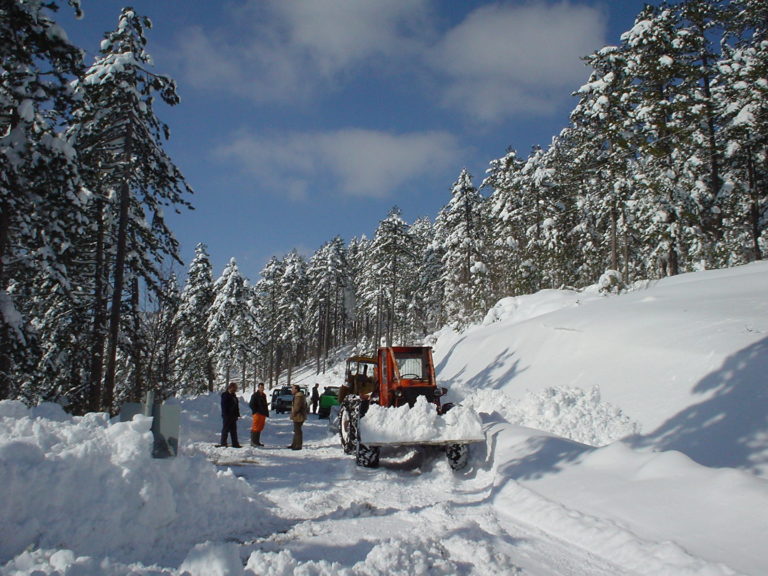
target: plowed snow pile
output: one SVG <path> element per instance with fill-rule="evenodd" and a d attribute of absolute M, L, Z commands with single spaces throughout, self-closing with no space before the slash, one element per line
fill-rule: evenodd
<path fill-rule="evenodd" d="M 396 408 L 391 408 L 371 405 L 365 415 L 360 421 L 360 436 L 363 443 L 372 444 L 443 443 L 453 441 L 478 441 L 483 439 L 482 424 L 477 414 L 472 410 L 460 405 L 454 407 L 444 415 L 438 415 L 434 405 L 427 402 L 424 396 L 418 398 L 412 409 L 406 405 Z"/>

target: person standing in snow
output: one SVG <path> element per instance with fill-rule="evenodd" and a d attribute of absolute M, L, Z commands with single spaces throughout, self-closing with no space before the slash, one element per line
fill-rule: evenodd
<path fill-rule="evenodd" d="M 311 398 L 312 414 L 316 414 L 320 397 L 319 390 L 318 391 L 319 385 L 317 382 L 312 389 Z"/>
<path fill-rule="evenodd" d="M 249 402 L 249 406 L 252 411 L 251 446 L 265 446 L 260 440 L 260 435 L 265 426 L 266 419 L 269 415 L 268 401 L 264 389 L 264 382 L 258 384 L 257 390 L 252 395 Z"/>
<path fill-rule="evenodd" d="M 232 445 L 233 448 L 240 448 L 237 433 L 237 422 L 240 417 L 239 406 L 239 402 L 236 394 L 237 384 L 230 382 L 225 390 L 221 395 L 221 407 L 223 426 L 222 425 L 221 437 L 219 446 L 223 447 L 227 447 L 227 438 L 231 435 Z"/>
<path fill-rule="evenodd" d="M 295 450 L 301 450 L 303 443 L 303 434 L 302 427 L 308 413 L 308 405 L 304 394 L 298 386 L 294 384 L 292 387 L 293 398 L 291 412 L 291 418 L 294 430 L 293 435 L 293 440 L 291 444 L 288 448 Z"/>

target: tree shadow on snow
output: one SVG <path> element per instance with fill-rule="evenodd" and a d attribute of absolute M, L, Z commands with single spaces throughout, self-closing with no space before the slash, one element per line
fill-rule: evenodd
<path fill-rule="evenodd" d="M 636 447 L 651 447 L 658 450 L 678 450 L 701 464 L 712 467 L 728 467 L 739 468 L 758 474 L 768 472 L 768 338 L 764 338 L 727 358 L 720 369 L 708 375 L 695 386 L 694 392 L 708 397 L 697 404 L 692 405 L 670 419 L 650 434 L 629 438 L 628 442 Z"/>
<path fill-rule="evenodd" d="M 565 466 L 578 460 L 596 448 L 561 437 L 545 435 L 536 435 L 526 438 L 521 438 L 519 442 L 499 447 L 499 435 L 507 424 L 503 417 L 494 414 L 483 416 L 486 443 L 472 444 L 470 463 L 472 467 L 466 475 L 474 477 L 478 471 L 492 471 L 496 466 L 499 476 L 519 480 L 528 480 L 542 477 L 562 470 Z M 504 458 L 506 462 L 496 463 L 496 458 Z"/>
<path fill-rule="evenodd" d="M 514 353 L 510 348 L 505 348 L 482 370 L 466 381 L 466 387 L 470 389 L 499 389 L 505 386 L 514 378 L 523 371 L 519 367 L 520 359 L 512 360 Z M 454 383 L 461 381 L 467 370 L 466 365 L 451 377 L 440 383 L 450 389 Z M 441 362 L 436 366 L 436 373 L 441 374 L 456 347 L 461 341 L 460 339 L 443 358 Z M 502 367 L 506 367 L 504 374 L 498 372 Z"/>
<path fill-rule="evenodd" d="M 525 441 L 527 452 L 523 457 L 511 460 L 499 467 L 499 475 L 518 480 L 531 480 L 559 472 L 567 465 L 576 461 L 596 448 L 563 438 L 543 436 L 531 437 Z"/>

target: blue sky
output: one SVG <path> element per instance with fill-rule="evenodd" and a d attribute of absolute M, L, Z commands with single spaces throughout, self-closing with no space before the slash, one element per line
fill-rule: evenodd
<path fill-rule="evenodd" d="M 199 241 L 207 245 L 217 277 L 232 256 L 245 276 L 255 282 L 268 259 L 295 249 L 308 256 L 332 237 L 370 236 L 395 204 L 409 223 L 424 215 L 432 219 L 450 198 L 451 187 L 464 167 L 479 187 L 490 160 L 503 156 L 509 146 L 525 157 L 533 145 L 546 146 L 565 125 L 576 101 L 570 94 L 586 81 L 589 71 L 580 58 L 607 44 L 615 44 L 645 3 L 640 0 L 507 1 L 455 0 L 218 0 L 82 0 L 85 18 L 74 21 L 66 4 L 57 17 L 72 41 L 87 51 L 90 64 L 105 31 L 114 29 L 120 9 L 127 3 L 154 22 L 147 44 L 158 72 L 175 78 L 182 103 L 173 108 L 157 107 L 157 115 L 172 128 L 166 148 L 195 191 L 192 210 L 170 219 L 187 263 Z"/>

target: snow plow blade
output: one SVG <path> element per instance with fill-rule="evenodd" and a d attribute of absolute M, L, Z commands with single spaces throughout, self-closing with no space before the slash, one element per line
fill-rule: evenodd
<path fill-rule="evenodd" d="M 360 442 L 368 446 L 378 446 L 395 445 L 399 446 L 420 445 L 446 445 L 467 444 L 484 441 L 481 420 L 475 412 L 460 405 L 454 407 L 444 414 L 438 414 L 433 405 L 421 396 L 412 408 L 406 405 L 396 408 L 371 405 L 359 425 Z"/>

